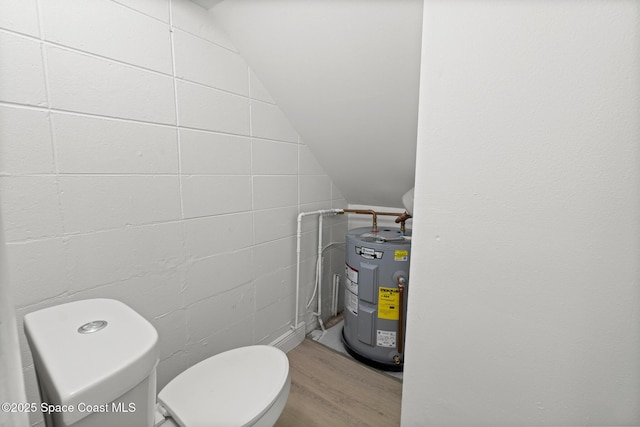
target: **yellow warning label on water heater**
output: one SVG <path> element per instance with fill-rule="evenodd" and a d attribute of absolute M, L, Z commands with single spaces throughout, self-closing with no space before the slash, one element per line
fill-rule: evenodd
<path fill-rule="evenodd" d="M 408 259 L 409 251 L 407 250 L 395 250 L 394 257 L 394 261 L 407 261 Z"/>
<path fill-rule="evenodd" d="M 378 304 L 378 318 L 390 320 L 399 320 L 399 312 L 400 294 L 398 288 L 391 288 L 379 287 Z"/>

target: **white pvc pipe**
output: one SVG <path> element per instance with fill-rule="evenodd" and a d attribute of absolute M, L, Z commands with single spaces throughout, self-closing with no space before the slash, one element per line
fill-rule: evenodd
<path fill-rule="evenodd" d="M 345 212 L 341 209 L 330 209 L 328 210 L 320 210 L 309 212 L 301 212 L 297 218 L 297 238 L 296 257 L 297 255 L 296 264 L 296 290 L 295 313 L 295 319 L 293 329 L 297 330 L 299 326 L 299 304 L 300 282 L 300 267 L 301 249 L 302 217 L 310 215 L 319 215 L 319 239 L 321 239 L 322 231 L 322 223 L 321 218 L 326 215 L 335 215 Z M 321 242 L 319 242 L 318 250 L 321 257 Z"/>
<path fill-rule="evenodd" d="M 317 293 L 318 291 L 317 300 L 318 298 L 317 307 L 317 313 L 312 313 L 317 316 L 317 318 L 323 332 L 325 332 L 325 329 L 321 315 L 322 311 L 322 291 L 321 293 L 322 285 L 322 248 L 323 226 L 323 215 L 318 215 L 318 225 L 319 229 L 318 234 L 318 241 L 317 254 L 318 258 L 317 263 Z"/>

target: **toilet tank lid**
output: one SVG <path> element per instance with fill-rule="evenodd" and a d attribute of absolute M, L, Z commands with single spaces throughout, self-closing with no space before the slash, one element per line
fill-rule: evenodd
<path fill-rule="evenodd" d="M 158 358 L 157 349 L 158 335 L 154 327 L 135 311 L 120 301 L 109 299 L 89 299 L 58 305 L 27 314 L 24 319 L 25 333 L 31 349 L 40 384 L 46 393 L 50 404 L 61 405 L 99 405 L 108 403 L 134 387 L 151 374 L 157 363 Z M 62 413 L 65 421 L 72 423 L 86 416 L 86 412 L 74 411 Z"/>
<path fill-rule="evenodd" d="M 274 347 L 262 345 L 252 345 L 223 352 L 202 361 L 180 374 L 162 389 L 158 395 L 158 400 L 181 426 L 226 425 L 252 425 L 271 407 L 290 380 L 288 358 L 282 350 Z"/>

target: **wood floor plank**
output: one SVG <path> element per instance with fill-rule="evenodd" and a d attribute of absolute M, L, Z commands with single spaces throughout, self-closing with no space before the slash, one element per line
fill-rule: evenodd
<path fill-rule="evenodd" d="M 325 426 L 399 426 L 402 383 L 397 379 L 378 372 L 337 352 L 310 340 L 306 340 L 288 353 L 292 383 L 289 398 L 276 427 Z"/>

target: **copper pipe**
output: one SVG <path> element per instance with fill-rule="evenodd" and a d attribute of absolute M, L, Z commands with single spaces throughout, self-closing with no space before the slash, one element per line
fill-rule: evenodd
<path fill-rule="evenodd" d="M 377 212 L 378 215 L 394 216 L 398 217 L 395 220 L 396 223 L 400 223 L 400 230 L 402 234 L 405 234 L 406 230 L 406 226 L 405 224 L 406 220 L 407 220 L 413 217 L 405 211 L 405 212 L 401 213 L 395 212 Z"/>
<path fill-rule="evenodd" d="M 372 232 L 376 233 L 378 232 L 377 223 L 377 217 L 378 213 L 376 211 L 372 210 L 367 210 L 347 209 L 343 209 L 344 212 L 350 213 L 363 214 L 367 214 L 372 215 L 373 219 L 373 221 Z"/>
<path fill-rule="evenodd" d="M 375 212 L 379 215 L 390 216 L 397 216 L 402 215 L 402 213 L 394 212 L 381 212 L 377 211 Z"/>
<path fill-rule="evenodd" d="M 404 317 L 403 313 L 405 284 L 406 282 L 404 276 L 400 275 L 397 280 L 398 281 L 399 299 L 399 315 L 398 326 L 397 349 L 398 353 L 403 353 L 403 325 Z"/>
<path fill-rule="evenodd" d="M 406 211 L 405 212 L 401 214 L 397 217 L 395 221 L 396 223 L 401 222 L 403 222 L 413 217 Z"/>
<path fill-rule="evenodd" d="M 407 220 L 413 217 L 406 211 L 405 212 L 398 216 L 395 220 L 396 223 L 400 223 L 401 233 L 404 234 L 406 230 L 405 225 L 406 220 Z"/>
<path fill-rule="evenodd" d="M 403 235 L 406 232 L 405 221 L 410 218 L 413 218 L 406 211 L 402 213 L 396 212 L 379 212 L 372 210 L 344 209 L 343 208 L 343 212 L 348 213 L 365 214 L 369 214 L 373 216 L 373 223 L 372 232 L 378 232 L 377 221 L 377 215 L 388 216 L 396 216 L 395 222 L 400 224 L 400 230 Z"/>
<path fill-rule="evenodd" d="M 402 213 L 394 212 L 382 212 L 376 211 L 377 215 L 392 216 L 398 216 L 402 215 Z"/>

